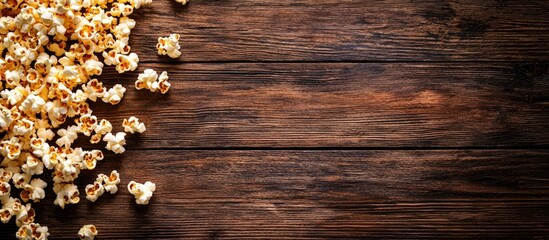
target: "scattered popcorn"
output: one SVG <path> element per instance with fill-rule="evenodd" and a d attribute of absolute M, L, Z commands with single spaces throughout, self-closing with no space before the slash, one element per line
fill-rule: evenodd
<path fill-rule="evenodd" d="M 97 228 L 93 225 L 85 225 L 79 230 L 78 234 L 80 239 L 83 240 L 93 240 L 98 234 Z"/>
<path fill-rule="evenodd" d="M 105 158 L 99 149 L 84 149 L 74 146 L 81 135 L 90 137 L 90 143 L 106 142 L 106 148 L 117 154 L 124 152 L 126 132 L 113 133 L 112 123 L 105 119 L 99 119 L 94 115 L 89 103 L 99 100 L 114 105 L 120 103 L 127 89 L 118 83 L 108 90 L 98 79 L 105 65 L 112 66 L 120 73 L 136 70 L 140 61 L 138 55 L 132 52 L 129 38 L 136 23 L 131 17 L 135 9 L 151 4 L 152 0 L 75 0 L 71 1 L 57 0 L 43 2 L 30 0 L 2 0 L 0 4 L 0 79 L 0 153 L 4 159 L 0 163 L 0 221 L 7 224 L 13 217 L 19 229 L 16 234 L 17 239 L 47 239 L 49 235 L 47 227 L 34 223 L 35 212 L 31 204 L 45 199 L 47 183 L 39 177 L 45 172 L 45 168 L 52 172 L 53 192 L 57 195 L 53 203 L 63 208 L 68 204 L 77 204 L 80 200 L 80 192 L 75 182 L 81 171 L 92 170 Z M 96 201 L 104 192 L 117 193 L 120 177 L 118 171 L 112 171 L 109 175 L 99 174 L 95 182 L 85 187 L 86 199 Z M 136 80 L 136 88 L 166 93 L 170 87 L 167 71 L 159 75 L 153 70 L 148 69 Z M 181 56 L 178 33 L 165 38 L 159 38 L 157 53 L 175 58 Z M 147 204 L 155 189 L 155 184 L 148 182 L 144 184 L 133 183 L 129 188 L 136 197 L 136 203 Z M 141 133 L 146 130 L 145 125 L 133 116 L 123 122 L 124 131 Z M 83 239 L 93 239 L 98 233 L 93 225 L 85 225 L 78 234 Z M 185 5 L 189 0 L 177 0 Z M 17 192 L 19 196 L 11 196 L 12 191 Z"/>
<path fill-rule="evenodd" d="M 159 55 L 167 55 L 172 58 L 177 58 L 181 55 L 179 42 L 180 36 L 179 34 L 170 34 L 170 36 L 168 37 L 160 37 L 158 38 L 158 42 L 156 46 Z"/>
<path fill-rule="evenodd" d="M 122 125 L 124 127 L 124 131 L 127 132 L 132 133 L 132 134 L 136 132 L 139 133 L 143 133 L 146 129 L 144 123 L 139 122 L 139 119 L 133 116 L 132 116 L 128 119 L 124 119 Z"/>
<path fill-rule="evenodd" d="M 137 204 L 143 205 L 147 205 L 155 190 L 156 190 L 156 186 L 153 182 L 148 181 L 143 184 L 138 183 L 133 181 L 131 181 L 128 185 L 128 191 L 133 195 L 134 195 Z"/>

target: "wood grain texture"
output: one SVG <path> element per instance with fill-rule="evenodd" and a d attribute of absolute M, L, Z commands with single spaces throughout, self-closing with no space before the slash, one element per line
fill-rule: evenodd
<path fill-rule="evenodd" d="M 81 203 L 63 210 L 50 206 L 53 200 L 50 187 L 47 199 L 37 205 L 37 221 L 49 224 L 52 239 L 74 239 L 79 228 L 85 224 L 95 224 L 100 232 L 100 239 L 250 239 L 365 238 L 445 238 L 506 239 L 510 238 L 541 239 L 549 237 L 549 150 L 490 150 L 382 151 L 231 151 L 139 150 L 116 156 L 108 155 L 94 172 L 84 171 L 76 183 L 82 187 L 93 181 L 95 174 L 116 169 L 120 170 L 122 181 L 119 193 L 102 197 L 95 204 L 83 199 Z M 131 180 L 156 182 L 158 188 L 149 206 L 136 206 L 124 186 Z M 13 222 L 8 225 L 0 224 L 0 239 L 13 239 Z"/>
<path fill-rule="evenodd" d="M 135 18 L 138 22 L 130 43 L 143 62 L 174 61 L 166 57 L 157 56 L 155 47 L 158 37 L 179 32 L 182 36 L 182 55 L 178 60 L 187 62 L 204 61 L 441 61 L 549 61 L 549 20 L 547 16 L 549 1 L 543 0 L 515 1 L 489 0 L 482 1 L 472 0 L 422 0 L 418 1 L 400 0 L 379 1 L 353 0 L 280 0 L 276 1 L 254 0 L 193 0 L 185 8 L 174 1 L 154 1 L 152 5 L 138 10 Z"/>
<path fill-rule="evenodd" d="M 101 103 L 93 107 L 97 116 L 111 119 L 117 131 L 121 130 L 122 119 L 134 115 L 146 123 L 148 131 L 138 136 L 129 136 L 128 149 L 236 147 L 414 147 L 460 147 L 549 146 L 549 123 L 547 119 L 549 107 L 549 68 L 548 64 L 502 63 L 483 64 L 423 63 L 297 63 L 289 64 L 235 63 L 228 64 L 142 64 L 137 72 L 141 72 L 146 68 L 169 72 L 172 88 L 168 95 L 152 94 L 146 90 L 138 91 L 132 86 L 138 73 L 120 75 L 107 69 L 102 77 L 106 82 L 121 83 L 129 89 L 120 105 L 112 106 Z"/>

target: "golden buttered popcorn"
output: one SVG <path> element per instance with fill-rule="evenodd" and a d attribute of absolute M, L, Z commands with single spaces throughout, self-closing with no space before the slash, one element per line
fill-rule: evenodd
<path fill-rule="evenodd" d="M 38 177 L 44 173 L 45 168 L 52 171 L 53 191 L 56 195 L 54 204 L 62 208 L 69 204 L 80 203 L 80 191 L 74 183 L 82 170 L 93 170 L 104 157 L 103 152 L 98 149 L 85 150 L 74 145 L 79 136 L 88 136 L 92 144 L 106 142 L 106 149 L 118 154 L 125 152 L 126 133 L 144 133 L 146 125 L 133 116 L 123 122 L 124 132 L 113 133 L 112 122 L 94 115 L 88 101 L 95 102 L 99 99 L 106 103 L 115 105 L 121 102 L 127 89 L 118 83 L 108 90 L 96 77 L 102 74 L 104 65 L 114 66 L 118 73 L 136 70 L 139 63 L 139 56 L 132 52 L 129 43 L 130 33 L 137 23 L 129 17 L 138 8 L 151 4 L 152 0 L 15 0 L 0 2 L 0 10 L 7 16 L 0 16 L 0 108 L 0 133 L 4 133 L 0 143 L 0 154 L 5 158 L 0 163 L 0 221 L 7 224 L 13 217 L 19 229 L 16 234 L 17 239 L 47 239 L 49 235 L 47 227 L 34 223 L 35 213 L 30 204 L 45 199 L 47 183 Z M 117 193 L 121 175 L 115 170 L 108 175 L 99 174 L 95 182 L 86 186 L 85 193 L 89 201 L 96 201 L 104 192 Z M 171 88 L 166 71 L 158 75 L 153 69 L 147 69 L 139 75 L 134 87 L 164 94 Z M 180 57 L 179 34 L 172 34 L 168 37 L 159 38 L 158 53 L 175 58 Z M 147 204 L 156 188 L 154 183 L 139 184 L 132 181 L 127 189 L 135 196 L 137 204 Z M 86 225 L 79 232 L 80 239 L 92 239 L 98 234 L 94 225 Z M 19 197 L 11 196 L 11 192 L 14 188 L 19 190 Z M 181 4 L 187 4 L 188 0 L 178 0 Z"/>

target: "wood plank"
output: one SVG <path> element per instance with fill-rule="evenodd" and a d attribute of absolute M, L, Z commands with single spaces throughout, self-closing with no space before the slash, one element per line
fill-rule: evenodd
<path fill-rule="evenodd" d="M 143 62 L 175 61 L 166 57 L 157 57 L 155 46 L 158 37 L 174 33 L 181 33 L 183 54 L 179 61 L 191 62 L 196 61 L 441 61 L 518 61 L 522 60 L 537 61 L 549 61 L 549 20 L 547 16 L 549 1 L 543 0 L 515 1 L 488 0 L 484 1 L 470 0 L 449 1 L 433 0 L 411 1 L 405 0 L 372 1 L 356 0 L 194 0 L 184 7 L 173 1 L 154 1 L 152 6 L 138 10 L 135 17 L 138 23 L 133 33 L 131 43 Z"/>
<path fill-rule="evenodd" d="M 346 63 L 330 64 L 302 63 L 286 64 L 237 63 L 233 64 L 142 64 L 136 73 L 119 75 L 111 69 L 106 70 L 102 78 L 113 83 L 121 83 L 129 89 L 123 102 L 115 107 L 101 103 L 94 106 L 95 114 L 112 120 L 116 130 L 120 132 L 122 119 L 134 115 L 143 120 L 149 130 L 143 134 L 129 137 L 128 147 L 132 149 L 155 148 L 264 147 L 491 147 L 516 146 L 549 146 L 549 68 L 547 64 L 467 63 Z M 138 73 L 146 68 L 168 71 L 173 86 L 168 95 L 136 90 L 133 85 Z"/>
<path fill-rule="evenodd" d="M 83 199 L 81 204 L 63 210 L 51 206 L 52 198 L 51 189 L 47 189 L 49 197 L 37 206 L 37 221 L 48 224 L 53 239 L 73 239 L 82 224 L 97 224 L 101 239 L 181 239 L 185 238 L 212 239 L 249 239 L 363 238 L 496 239 L 542 239 L 549 236 L 549 150 L 490 150 L 348 151 L 231 151 L 139 150 L 116 156 L 108 155 L 94 172 L 85 171 L 76 183 L 82 187 L 93 180 L 97 173 L 118 169 L 122 179 L 121 190 L 117 195 L 101 198 L 97 203 L 89 203 Z M 150 205 L 144 207 L 135 205 L 124 187 L 131 180 L 154 181 L 158 187 Z M 11 226 L 0 224 L 0 239 L 13 239 Z"/>

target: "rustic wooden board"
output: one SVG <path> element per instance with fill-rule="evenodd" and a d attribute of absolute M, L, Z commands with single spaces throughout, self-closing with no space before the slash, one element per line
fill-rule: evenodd
<path fill-rule="evenodd" d="M 101 103 L 94 107 L 98 116 L 110 119 L 120 131 L 122 119 L 134 115 L 146 122 L 148 131 L 138 136 L 130 137 L 128 147 L 134 149 L 158 148 L 257 147 L 277 148 L 284 147 L 457 147 L 549 146 L 549 123 L 547 119 L 549 107 L 549 68 L 547 64 L 505 63 L 336 63 L 265 63 L 234 63 L 230 64 L 141 64 L 138 72 L 148 68 L 168 71 L 173 86 L 168 95 L 152 94 L 145 90 L 137 91 L 133 86 L 137 73 L 119 75 L 108 69 L 101 78 L 108 82 L 121 83 L 129 89 L 122 103 L 114 107 Z"/>
<path fill-rule="evenodd" d="M 73 239 L 82 224 L 95 224 L 99 229 L 101 239 L 182 239 L 187 238 L 212 239 L 283 239 L 351 237 L 356 238 L 474 238 L 478 239 L 529 238 L 542 239 L 549 236 L 549 150 L 510 150 L 326 151 L 232 151 L 139 150 L 116 156 L 108 155 L 94 172 L 83 172 L 77 183 L 82 187 L 91 182 L 95 174 L 117 169 L 121 172 L 122 183 L 119 194 L 102 198 L 97 203 L 88 203 L 85 199 L 78 205 L 62 210 L 51 206 L 52 194 L 48 188 L 48 198 L 37 206 L 37 222 L 48 223 L 53 239 Z M 156 182 L 157 190 L 151 204 L 145 207 L 136 206 L 124 187 L 131 180 L 143 181 L 150 180 Z M 13 224 L 0 224 L 0 239 L 13 239 Z"/>
<path fill-rule="evenodd" d="M 276 1 L 254 0 L 192 0 L 186 8 L 174 1 L 153 1 L 152 6 L 138 10 L 136 16 L 138 23 L 130 41 L 143 62 L 172 61 L 171 59 L 154 55 L 157 38 L 174 32 L 182 35 L 183 54 L 179 61 L 434 61 L 505 61 L 514 60 L 549 61 L 549 20 L 547 16 L 549 1 L 543 0 L 515 1 L 489 0 L 482 1 L 472 0 L 449 1 L 433 0 L 410 1 L 406 0 L 373 1 L 357 0 L 280 0 Z"/>

